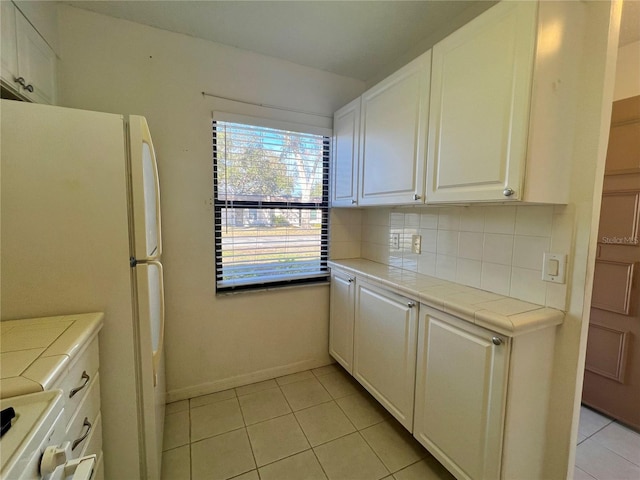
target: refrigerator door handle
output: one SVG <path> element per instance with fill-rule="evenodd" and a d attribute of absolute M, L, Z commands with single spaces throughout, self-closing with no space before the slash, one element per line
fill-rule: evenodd
<path fill-rule="evenodd" d="M 160 322 L 158 346 L 157 350 L 152 352 L 153 368 L 153 373 L 154 387 L 157 386 L 158 380 L 157 376 L 160 362 L 162 356 L 164 341 L 165 319 L 165 308 L 164 285 L 164 276 L 162 264 L 159 261 L 151 260 L 146 263 L 157 267 L 159 271 L 160 293 Z"/>
<path fill-rule="evenodd" d="M 151 260 L 158 260 L 162 254 L 162 242 L 161 223 L 160 200 L 160 194 L 159 177 L 157 161 L 154 150 L 152 146 L 150 137 L 145 139 L 146 142 L 148 140 L 150 148 L 155 180 L 154 184 L 155 188 L 156 214 L 157 236 L 157 249 L 155 254 Z M 149 134 L 148 129 L 145 133 L 145 137 Z"/>
<path fill-rule="evenodd" d="M 134 230 L 135 240 L 134 256 L 140 261 L 158 260 L 162 253 L 160 191 L 158 166 L 155 152 L 146 120 L 139 116 L 129 116 L 130 149 L 133 209 L 135 224 Z"/>

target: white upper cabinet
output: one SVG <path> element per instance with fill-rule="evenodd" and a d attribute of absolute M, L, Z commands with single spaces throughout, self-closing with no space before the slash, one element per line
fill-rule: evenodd
<path fill-rule="evenodd" d="M 333 150 L 331 184 L 331 206 L 357 206 L 357 189 L 360 115 L 361 101 L 360 97 L 335 112 L 333 127 Z"/>
<path fill-rule="evenodd" d="M 13 84 L 17 76 L 18 68 L 16 36 L 16 9 L 12 2 L 6 1 L 0 1 L 1 38 L 0 43 L 1 50 L 0 57 L 0 62 L 2 75 L 1 79 Z M 20 88 L 16 82 L 14 88 Z"/>
<path fill-rule="evenodd" d="M 428 196 L 430 201 L 465 200 L 502 200 L 504 188 L 514 188 L 514 197 L 519 197 L 524 164 L 535 33 L 535 4 L 528 2 L 502 2 L 434 46 L 428 160 Z"/>
<path fill-rule="evenodd" d="M 504 1 L 494 6 L 434 46 L 431 85 L 427 165 L 427 202 L 523 201 L 547 203 L 566 203 L 568 179 L 567 159 L 572 145 L 571 116 L 576 93 L 571 81 L 572 67 L 580 56 L 579 42 L 562 41 L 576 33 L 570 30 L 579 28 L 583 5 L 564 5 L 571 2 L 514 2 Z"/>
<path fill-rule="evenodd" d="M 2 84 L 15 94 L 28 100 L 39 103 L 55 104 L 56 98 L 56 55 L 46 42 L 12 2 L 4 1 L 1 2 L 2 13 L 2 66 L 1 74 Z"/>
<path fill-rule="evenodd" d="M 426 137 L 429 102 L 428 101 L 431 53 L 427 52 L 408 64 L 363 94 L 361 101 L 358 202 L 359 206 L 424 203 L 424 161 L 426 153 Z"/>

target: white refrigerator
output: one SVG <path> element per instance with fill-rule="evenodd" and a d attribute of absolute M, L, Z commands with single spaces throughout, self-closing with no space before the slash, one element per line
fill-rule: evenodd
<path fill-rule="evenodd" d="M 160 479 L 165 397 L 163 346 L 164 318 L 163 270 L 160 260 L 162 252 L 158 174 L 154 151 L 146 120 L 139 116 L 126 116 L 2 100 L 0 104 L 0 254 L 1 270 L 0 311 L 2 320 L 99 311 L 105 312 L 105 323 L 100 335 L 100 377 L 104 467 L 106 479 Z"/>

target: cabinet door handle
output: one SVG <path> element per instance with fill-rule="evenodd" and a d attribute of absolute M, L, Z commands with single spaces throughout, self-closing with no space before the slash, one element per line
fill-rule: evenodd
<path fill-rule="evenodd" d="M 30 84 L 25 86 L 24 85 L 25 90 L 26 90 L 31 93 L 33 93 L 34 89 L 34 87 Z"/>
<path fill-rule="evenodd" d="M 356 204 L 358 202 L 356 200 L 352 199 L 351 202 L 352 205 Z"/>
<path fill-rule="evenodd" d="M 503 190 L 503 195 L 507 197 L 513 196 L 512 195 L 516 192 L 511 188 L 508 187 Z"/>
<path fill-rule="evenodd" d="M 20 85 L 24 88 L 26 86 L 26 82 L 24 78 L 25 77 L 16 77 L 18 78 L 14 78 L 14 81 Z"/>
<path fill-rule="evenodd" d="M 412 308 L 415 307 L 415 303 L 413 302 L 408 302 L 407 305 L 408 308 Z"/>
<path fill-rule="evenodd" d="M 353 283 L 355 279 L 352 277 L 348 277 L 348 283 Z"/>
<path fill-rule="evenodd" d="M 84 383 L 78 387 L 72 389 L 69 394 L 69 398 L 71 398 L 80 391 L 86 387 L 90 380 L 90 376 L 88 375 L 86 371 L 83 371 L 81 378 L 82 379 L 84 380 Z"/>
<path fill-rule="evenodd" d="M 421 195 L 420 195 L 416 193 L 415 195 L 414 193 L 413 200 L 415 200 L 416 201 L 421 199 L 422 198 Z"/>
<path fill-rule="evenodd" d="M 497 346 L 501 345 L 503 342 L 503 340 L 499 337 L 496 336 L 492 337 L 492 343 Z"/>
<path fill-rule="evenodd" d="M 75 440 L 72 444 L 72 451 L 81 443 L 85 440 L 90 433 L 92 429 L 92 425 L 89 421 L 87 416 L 84 420 L 83 423 L 83 428 L 87 426 L 87 429 L 85 433 L 80 437 Z"/>

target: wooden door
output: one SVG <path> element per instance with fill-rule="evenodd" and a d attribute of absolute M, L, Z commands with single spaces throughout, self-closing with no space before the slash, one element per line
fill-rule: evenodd
<path fill-rule="evenodd" d="M 582 402 L 640 431 L 640 245 L 639 238 L 640 198 L 640 96 L 614 102 L 600 218 L 598 254 L 596 260 Z"/>

